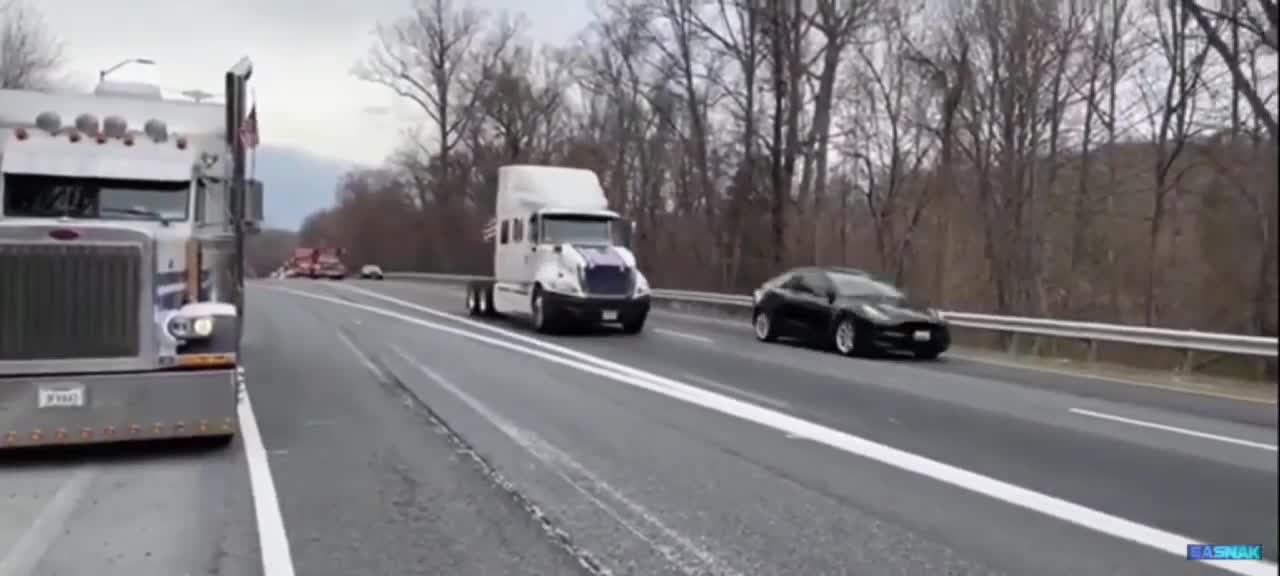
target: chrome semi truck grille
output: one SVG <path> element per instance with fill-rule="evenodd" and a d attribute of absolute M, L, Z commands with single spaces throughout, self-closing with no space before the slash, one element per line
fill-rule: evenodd
<path fill-rule="evenodd" d="M 135 244 L 109 245 L 79 244 L 0 244 L 0 361 L 47 360 L 86 358 L 116 358 L 137 356 L 139 352 L 139 304 L 142 293 L 142 248 Z"/>
<path fill-rule="evenodd" d="M 610 296 L 627 296 L 631 294 L 633 287 L 633 277 L 631 269 L 619 266 L 601 265 L 587 268 L 585 272 L 585 288 L 587 293 L 591 295 Z"/>

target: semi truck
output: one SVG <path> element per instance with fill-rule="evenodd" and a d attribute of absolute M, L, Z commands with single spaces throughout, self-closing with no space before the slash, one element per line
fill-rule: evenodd
<path fill-rule="evenodd" d="M 553 332 L 570 327 L 617 323 L 626 333 L 641 333 L 650 309 L 650 284 L 637 266 L 636 257 L 627 245 L 635 226 L 610 209 L 597 175 L 590 170 L 538 165 L 507 165 L 499 168 L 495 216 L 484 237 L 493 241 L 494 277 L 466 284 L 467 310 L 474 316 L 513 316 L 525 318 L 540 332 Z"/>
<path fill-rule="evenodd" d="M 239 361 L 243 299 L 243 234 L 261 219 L 262 185 L 244 178 L 243 109 L 245 84 L 253 67 L 246 58 L 226 74 L 227 95 L 223 103 L 199 103 L 166 99 L 158 87 L 102 81 L 91 94 L 52 94 L 19 90 L 0 90 L 0 449 L 209 436 L 225 446 L 238 432 L 237 409 L 244 380 Z"/>

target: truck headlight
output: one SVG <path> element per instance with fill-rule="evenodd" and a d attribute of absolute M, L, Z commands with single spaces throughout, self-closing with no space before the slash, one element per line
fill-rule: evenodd
<path fill-rule="evenodd" d="M 168 321 L 167 330 L 175 338 L 182 340 L 205 338 L 211 335 L 214 329 L 214 319 L 209 316 L 198 316 L 194 317 L 179 315 L 175 315 Z"/>
<path fill-rule="evenodd" d="M 192 330 L 195 335 L 201 337 L 206 337 L 212 334 L 214 325 L 213 319 L 210 317 L 199 317 L 192 321 Z"/>
<path fill-rule="evenodd" d="M 561 275 L 551 281 L 548 286 L 550 290 L 563 293 L 576 294 L 580 293 L 580 285 L 573 277 L 565 275 Z"/>
<path fill-rule="evenodd" d="M 650 287 L 646 278 L 637 271 L 636 283 L 634 293 L 635 296 L 644 296 L 650 294 Z"/>

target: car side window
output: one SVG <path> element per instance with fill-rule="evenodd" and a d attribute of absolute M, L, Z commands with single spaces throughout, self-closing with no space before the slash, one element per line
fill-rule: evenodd
<path fill-rule="evenodd" d="M 502 220 L 500 227 L 500 239 L 499 243 L 503 245 L 507 244 L 509 239 L 509 224 L 510 220 Z"/>
<path fill-rule="evenodd" d="M 824 272 L 816 271 L 807 274 L 806 283 L 810 285 L 814 294 L 824 296 L 833 292 L 834 286 Z"/>
<path fill-rule="evenodd" d="M 538 235 L 537 216 L 530 216 L 529 218 L 527 227 L 528 233 L 527 235 L 530 243 L 535 244 L 539 243 Z"/>
<path fill-rule="evenodd" d="M 789 277 L 782 285 L 783 288 L 803 293 L 811 292 L 812 290 L 806 281 L 803 273 L 796 273 Z"/>
<path fill-rule="evenodd" d="M 519 243 L 523 241 L 523 219 L 513 219 L 513 243 Z"/>

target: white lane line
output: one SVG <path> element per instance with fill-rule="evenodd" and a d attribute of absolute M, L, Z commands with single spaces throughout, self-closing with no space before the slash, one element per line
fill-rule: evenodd
<path fill-rule="evenodd" d="M 0 576 L 24 576 L 31 574 L 46 554 L 51 543 L 63 534 L 69 520 L 97 472 L 96 469 L 86 467 L 78 470 L 62 485 L 35 519 L 31 526 L 0 561 Z"/>
<path fill-rule="evenodd" d="M 1083 527 L 1186 559 L 1186 544 L 1199 542 L 1187 536 L 1149 526 L 935 460 L 687 384 L 504 329 L 458 317 L 448 313 L 352 286 L 340 286 L 400 306 L 504 336 L 500 339 L 391 310 L 287 288 L 268 288 L 311 299 L 361 310 L 444 332 L 538 358 L 647 390 L 826 445 L 841 451 L 869 459 Z M 1277 572 L 1276 564 L 1266 561 L 1216 561 L 1203 562 L 1235 574 L 1274 576 Z"/>
<path fill-rule="evenodd" d="M 1234 444 L 1276 452 L 1278 447 L 1274 445 L 1204 432 L 1152 422 L 1140 420 L 1079 408 L 1070 408 L 1071 413 L 1143 427 L 1161 430 L 1169 432 Z"/>
<path fill-rule="evenodd" d="M 689 372 L 683 372 L 685 378 L 708 387 L 713 388 L 730 395 L 735 395 L 745 397 L 761 403 L 768 404 L 786 410 L 790 410 L 791 406 L 784 401 L 778 400 L 749 391 L 735 388 Z"/>
<path fill-rule="evenodd" d="M 672 330 L 661 328 L 653 328 L 654 332 L 669 336 L 697 342 L 704 344 L 714 344 L 713 340 L 703 336 Z"/>
<path fill-rule="evenodd" d="M 372 361 L 343 331 L 339 330 L 336 334 L 340 340 L 362 363 L 367 368 L 378 378 L 384 381 L 387 379 L 381 368 Z"/>
<path fill-rule="evenodd" d="M 294 570 L 289 543 L 279 506 L 277 495 L 269 466 L 268 458 L 253 411 L 249 394 L 246 389 L 237 410 L 241 428 L 241 435 L 248 464 L 264 576 L 294 576 Z"/>

